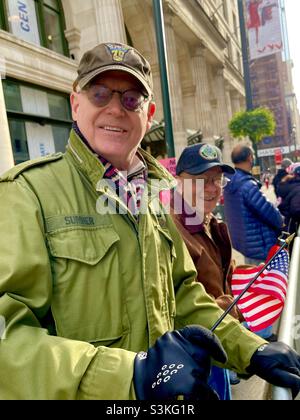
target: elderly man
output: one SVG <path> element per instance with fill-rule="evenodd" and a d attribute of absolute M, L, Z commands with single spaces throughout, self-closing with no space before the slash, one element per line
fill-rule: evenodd
<path fill-rule="evenodd" d="M 195 268 L 171 218 L 149 199 L 148 188 L 152 180 L 164 180 L 171 189 L 175 180 L 150 156 L 138 147 L 152 120 L 155 108 L 152 96 L 152 78 L 149 64 L 139 52 L 127 45 L 107 43 L 98 46 L 84 54 L 79 66 L 71 101 L 74 122 L 66 152 L 22 164 L 2 176 L 0 184 L 0 291 L 0 313 L 6 323 L 0 344 L 0 398 L 5 399 L 174 399 L 182 394 L 187 398 L 216 398 L 207 383 L 212 358 L 221 364 L 226 362 L 226 355 L 217 337 L 208 330 L 223 312 L 195 281 Z M 273 347 L 244 329 L 229 316 L 216 331 L 228 355 L 227 366 L 246 374 L 258 373 L 270 380 L 292 388 L 295 396 L 300 388 L 300 377 L 289 373 L 289 369 L 300 367 L 299 356 L 284 345 Z"/>

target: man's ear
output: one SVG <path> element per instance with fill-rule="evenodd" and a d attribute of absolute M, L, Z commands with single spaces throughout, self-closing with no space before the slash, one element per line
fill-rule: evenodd
<path fill-rule="evenodd" d="M 148 125 L 147 130 L 150 129 L 153 119 L 156 109 L 156 104 L 153 102 L 152 101 L 149 105 L 148 110 Z"/>
<path fill-rule="evenodd" d="M 77 115 L 79 103 L 78 98 L 78 93 L 77 93 L 73 91 L 70 95 L 70 101 L 72 113 L 72 117 L 75 122 L 77 119 Z"/>

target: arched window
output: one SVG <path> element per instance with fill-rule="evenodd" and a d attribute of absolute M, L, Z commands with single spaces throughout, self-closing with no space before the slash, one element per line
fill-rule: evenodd
<path fill-rule="evenodd" d="M 64 55 L 68 55 L 68 49 L 66 40 L 64 35 L 65 23 L 61 0 L 3 0 L 0 4 L 0 22 L 1 28 L 10 32 L 22 39 L 45 47 Z"/>

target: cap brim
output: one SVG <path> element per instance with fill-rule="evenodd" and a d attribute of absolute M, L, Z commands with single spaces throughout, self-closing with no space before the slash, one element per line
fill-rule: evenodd
<path fill-rule="evenodd" d="M 93 71 L 78 81 L 77 85 L 82 89 L 83 88 L 93 79 L 100 74 L 101 74 L 108 71 L 122 71 L 130 74 L 136 78 L 144 87 L 145 88 L 148 95 L 151 96 L 152 94 L 152 90 L 151 88 L 140 75 L 139 73 L 128 67 L 126 67 L 122 65 L 111 65 L 103 67 L 102 67 Z"/>
<path fill-rule="evenodd" d="M 209 169 L 213 168 L 214 167 L 219 167 L 221 168 L 223 173 L 228 173 L 233 174 L 235 173 L 235 169 L 230 166 L 225 164 L 221 164 L 216 162 L 213 162 L 209 163 L 201 165 L 201 169 L 197 168 L 189 169 L 185 169 L 180 172 L 185 172 L 192 175 L 198 175 L 203 173 Z"/>

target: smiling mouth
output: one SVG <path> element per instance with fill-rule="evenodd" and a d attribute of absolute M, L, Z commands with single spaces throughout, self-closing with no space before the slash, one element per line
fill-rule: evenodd
<path fill-rule="evenodd" d="M 123 129 L 119 127 L 107 126 L 100 126 L 99 128 L 105 131 L 112 133 L 126 133 L 126 130 Z"/>

